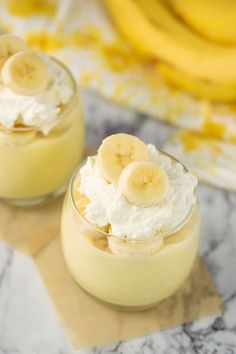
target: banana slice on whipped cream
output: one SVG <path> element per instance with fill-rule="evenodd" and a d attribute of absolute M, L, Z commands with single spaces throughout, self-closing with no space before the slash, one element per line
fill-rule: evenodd
<path fill-rule="evenodd" d="M 119 181 L 119 188 L 124 196 L 125 196 L 130 203 L 135 205 L 139 207 L 150 207 L 155 205 L 163 200 L 166 196 L 168 192 L 169 188 L 169 180 L 167 175 L 165 171 L 162 167 L 157 164 L 150 161 L 136 161 L 129 164 L 122 172 Z"/>
<path fill-rule="evenodd" d="M 1 75 L 3 84 L 14 92 L 20 95 L 34 95 L 45 89 L 48 83 L 49 79 L 49 75 L 47 65 L 44 60 L 40 57 L 33 51 L 28 50 L 26 51 L 21 51 L 13 55 L 8 59 L 7 59 L 2 68 Z"/>
<path fill-rule="evenodd" d="M 168 176 L 164 169 L 157 163 L 150 161 L 148 146 L 142 141 L 136 137 L 128 134 L 117 134 L 110 136 L 103 140 L 98 152 L 96 163 L 100 176 L 105 179 L 108 183 L 114 184 L 116 187 L 131 205 L 141 208 L 146 208 L 158 205 L 168 194 L 170 185 Z M 163 239 L 161 235 L 151 237 L 150 239 L 140 240 L 138 238 L 132 239 L 127 236 L 123 238 L 112 236 L 112 225 L 107 231 L 110 236 L 107 237 L 108 245 L 111 252 L 116 255 L 129 256 L 144 256 L 157 253 L 163 247 Z M 80 200 L 78 207 L 79 211 L 84 205 Z"/>
<path fill-rule="evenodd" d="M 112 135 L 103 140 L 102 144 L 98 150 L 97 165 L 99 170 L 102 177 L 110 183 L 118 184 L 119 178 L 123 169 L 129 164 L 134 161 L 141 160 L 149 160 L 149 154 L 147 145 L 137 137 L 127 134 L 119 134 Z"/>
<path fill-rule="evenodd" d="M 25 41 L 19 37 L 15 35 L 9 34 L 2 34 L 4 35 L 0 35 L 0 70 L 1 70 L 5 62 L 13 55 L 20 51 L 27 50 L 27 45 Z"/>

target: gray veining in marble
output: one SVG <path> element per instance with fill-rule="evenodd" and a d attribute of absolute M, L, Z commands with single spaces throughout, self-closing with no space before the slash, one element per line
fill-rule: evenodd
<path fill-rule="evenodd" d="M 67 339 L 55 313 L 53 306 L 38 272 L 32 260 L 28 257 L 20 253 L 15 251 L 4 243 L 0 241 L 0 354 L 20 353 L 29 354 L 38 353 L 53 354 L 59 353 L 68 354 L 73 351 Z"/>
<path fill-rule="evenodd" d="M 222 315 L 203 319 L 199 321 L 130 341 L 117 343 L 89 350 L 80 350 L 77 354 L 181 354 L 236 354 L 236 194 L 229 193 L 206 185 L 199 185 L 199 195 L 202 217 L 202 239 L 200 251 L 204 258 L 205 262 L 213 277 L 226 305 L 226 312 Z M 1 243 L 0 248 L 0 354 L 55 354 L 68 354 L 73 353 L 60 324 L 52 304 L 36 269 L 31 260 Z M 135 134 L 147 142 L 155 143 L 160 148 L 173 129 L 127 109 L 121 108 L 92 94 L 83 93 L 87 129 L 87 140 L 90 145 L 98 147 L 103 137 L 112 133 L 125 132 Z"/>

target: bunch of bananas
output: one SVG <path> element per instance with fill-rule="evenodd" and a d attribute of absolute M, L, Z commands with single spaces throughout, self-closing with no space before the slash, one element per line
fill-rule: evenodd
<path fill-rule="evenodd" d="M 137 51 L 146 58 L 151 59 L 155 64 L 158 70 L 170 85 L 192 93 L 197 96 L 206 98 L 214 101 L 229 102 L 236 101 L 236 0 L 105 0 L 110 14 L 114 22 L 123 34 Z"/>

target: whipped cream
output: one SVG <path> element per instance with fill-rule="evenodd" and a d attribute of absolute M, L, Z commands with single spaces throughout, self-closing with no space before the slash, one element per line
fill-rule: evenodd
<path fill-rule="evenodd" d="M 27 96 L 19 95 L 4 86 L 0 86 L 0 124 L 5 128 L 9 129 L 13 128 L 16 123 L 21 123 L 27 126 L 34 126 L 40 129 L 45 135 L 58 123 L 61 110 L 61 105 L 67 104 L 70 100 L 73 94 L 73 90 L 70 83 L 68 75 L 63 68 L 44 55 L 40 54 L 41 57 L 46 61 L 49 71 L 50 81 L 46 89 L 38 94 L 33 96 Z"/>
<path fill-rule="evenodd" d="M 196 198 L 194 190 L 197 184 L 197 178 L 190 173 L 185 171 L 182 165 L 173 160 L 169 157 L 159 152 L 153 145 L 149 144 L 148 148 L 150 156 L 150 161 L 157 163 L 164 168 L 169 178 L 170 186 L 167 196 L 158 204 L 152 207 L 144 208 L 138 207 L 129 203 L 121 193 L 116 185 L 108 183 L 100 175 L 96 165 L 97 156 L 88 157 L 87 161 L 80 171 L 80 181 L 79 192 L 87 196 L 90 201 L 85 210 L 85 218 L 92 223 L 101 227 L 110 224 L 112 229 L 112 234 L 115 236 L 126 237 L 132 239 L 145 238 L 149 238 L 158 233 L 165 233 L 170 231 L 183 221 L 189 212 L 191 206 L 195 204 Z"/>

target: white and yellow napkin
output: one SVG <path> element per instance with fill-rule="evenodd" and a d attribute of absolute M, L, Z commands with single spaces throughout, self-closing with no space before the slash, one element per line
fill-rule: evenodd
<path fill-rule="evenodd" d="M 121 104 L 150 115 L 157 119 L 176 126 L 178 132 L 165 144 L 164 149 L 178 158 L 190 168 L 200 179 L 221 187 L 231 190 L 236 190 L 236 154 L 236 105 L 231 104 L 213 103 L 206 100 L 199 100 L 188 94 L 169 87 L 160 76 L 155 66 L 141 59 L 119 35 L 110 20 L 102 1 L 96 0 L 62 0 L 58 1 L 48 0 L 5 0 L 0 7 L 0 21 L 3 32 L 10 31 L 26 38 L 30 45 L 35 49 L 41 50 L 54 55 L 64 62 L 71 69 L 81 86 L 94 90 L 100 94 Z"/>

